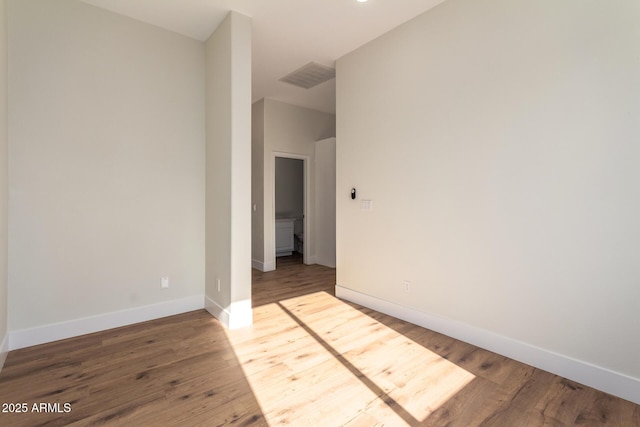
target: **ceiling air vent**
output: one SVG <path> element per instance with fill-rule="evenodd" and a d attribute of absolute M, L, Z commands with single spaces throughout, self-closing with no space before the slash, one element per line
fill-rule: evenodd
<path fill-rule="evenodd" d="M 311 62 L 280 79 L 280 81 L 288 83 L 302 88 L 309 89 L 334 78 L 335 76 L 335 69 L 315 62 Z"/>

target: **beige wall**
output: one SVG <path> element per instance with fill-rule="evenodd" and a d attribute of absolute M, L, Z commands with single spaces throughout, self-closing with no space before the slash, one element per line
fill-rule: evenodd
<path fill-rule="evenodd" d="M 7 269 L 8 253 L 8 150 L 8 135 L 7 116 L 8 112 L 7 93 L 7 74 L 8 70 L 7 57 L 7 28 L 6 5 L 5 0 L 0 0 L 0 370 L 4 362 L 8 348 L 8 291 Z"/>
<path fill-rule="evenodd" d="M 316 142 L 315 146 L 316 194 L 316 231 L 318 237 L 316 243 L 317 263 L 323 265 L 335 268 L 336 262 L 336 241 L 335 237 L 336 233 L 336 138 L 329 138 Z"/>
<path fill-rule="evenodd" d="M 640 120 L 640 3 L 628 1 L 595 1 L 451 0 L 340 59 L 337 64 L 337 137 L 338 285 L 376 298 L 476 328 L 640 380 L 638 302 L 640 298 L 640 228 L 637 220 L 640 216 Z M 373 199 L 373 211 L 362 211 L 348 196 L 350 187 L 357 187 L 360 199 Z M 409 293 L 402 290 L 405 279 L 411 282 Z"/>
<path fill-rule="evenodd" d="M 9 278 L 10 288 L 9 326 L 12 331 L 204 294 L 204 85 L 204 47 L 203 43 L 75 1 L 19 0 L 9 2 L 10 182 L 11 199 L 10 210 Z M 170 288 L 162 291 L 159 278 L 169 276 Z"/>
<path fill-rule="evenodd" d="M 263 142 L 264 146 L 263 215 L 263 237 L 264 259 L 258 260 L 263 263 L 265 271 L 275 269 L 275 240 L 274 221 L 275 217 L 274 194 L 274 153 L 283 153 L 298 156 L 304 156 L 308 158 L 309 178 L 307 200 L 307 214 L 308 230 L 305 234 L 305 253 L 308 263 L 316 263 L 315 234 L 315 141 L 335 136 L 335 115 L 292 105 L 269 99 L 259 101 L 264 103 L 264 133 Z M 254 246 L 259 243 L 254 236 Z M 311 245 L 307 245 L 307 241 L 312 241 Z"/>
<path fill-rule="evenodd" d="M 231 12 L 206 43 L 206 287 L 207 309 L 231 328 L 242 326 L 251 323 L 251 170 L 251 80 L 251 22 L 249 18 L 235 12 Z"/>

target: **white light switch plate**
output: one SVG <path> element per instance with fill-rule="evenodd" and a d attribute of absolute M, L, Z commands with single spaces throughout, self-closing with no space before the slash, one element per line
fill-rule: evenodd
<path fill-rule="evenodd" d="M 363 210 L 367 211 L 371 211 L 373 207 L 373 201 L 371 200 L 361 200 L 360 203 L 360 209 Z"/>

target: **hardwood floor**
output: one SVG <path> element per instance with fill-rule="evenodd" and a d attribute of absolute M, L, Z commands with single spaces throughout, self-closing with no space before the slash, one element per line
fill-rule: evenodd
<path fill-rule="evenodd" d="M 278 270 L 268 273 L 254 272 L 254 326 L 229 332 L 203 310 L 11 352 L 0 375 L 0 403 L 27 404 L 27 413 L 0 413 L 0 426 L 75 425 L 175 426 L 261 426 L 286 424 L 296 426 L 397 426 L 408 425 L 459 426 L 601 426 L 640 426 L 640 406 L 436 333 L 334 298 L 335 270 L 319 266 L 303 266 L 295 259 L 278 259 Z M 42 402 L 50 412 L 34 412 Z"/>

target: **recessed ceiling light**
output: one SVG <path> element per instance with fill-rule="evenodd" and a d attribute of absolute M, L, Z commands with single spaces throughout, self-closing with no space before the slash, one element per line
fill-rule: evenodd
<path fill-rule="evenodd" d="M 357 0 L 357 2 L 361 2 L 362 3 L 368 1 L 366 0 Z"/>

